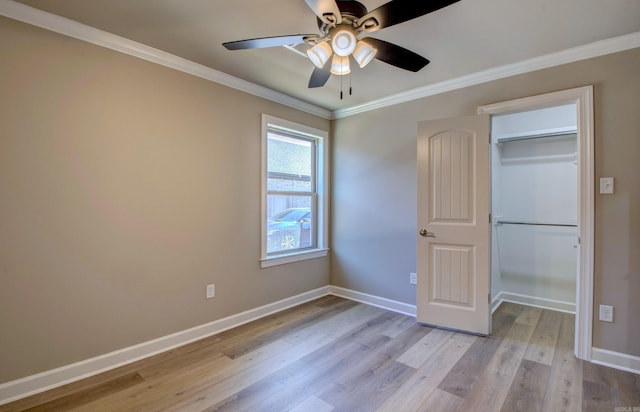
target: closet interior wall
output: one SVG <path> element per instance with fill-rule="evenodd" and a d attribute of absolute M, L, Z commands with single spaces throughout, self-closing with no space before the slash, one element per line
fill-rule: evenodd
<path fill-rule="evenodd" d="M 502 301 L 511 301 L 575 313 L 576 297 L 578 223 L 577 117 L 575 104 L 572 104 L 492 117 L 492 255 L 491 268 L 493 309 Z"/>

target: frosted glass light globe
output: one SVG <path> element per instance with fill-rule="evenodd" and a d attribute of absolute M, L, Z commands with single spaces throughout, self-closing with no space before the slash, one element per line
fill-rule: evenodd
<path fill-rule="evenodd" d="M 348 56 L 355 50 L 357 41 L 355 34 L 351 30 L 345 29 L 339 29 L 334 32 L 332 36 L 332 46 L 334 53 L 340 56 Z"/>

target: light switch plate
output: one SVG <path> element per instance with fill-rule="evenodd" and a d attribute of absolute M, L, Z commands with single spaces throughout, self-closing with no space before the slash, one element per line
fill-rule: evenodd
<path fill-rule="evenodd" d="M 600 194 L 613 194 L 614 192 L 614 178 L 612 177 L 603 177 L 601 178 L 600 179 Z"/>

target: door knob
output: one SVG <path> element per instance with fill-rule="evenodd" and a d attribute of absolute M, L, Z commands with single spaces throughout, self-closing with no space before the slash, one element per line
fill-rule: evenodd
<path fill-rule="evenodd" d="M 424 237 L 431 237 L 435 238 L 436 237 L 435 233 L 427 231 L 426 229 L 420 229 L 419 234 Z"/>

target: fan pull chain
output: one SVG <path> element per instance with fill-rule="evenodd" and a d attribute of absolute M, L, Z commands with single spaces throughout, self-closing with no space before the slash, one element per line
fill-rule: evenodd
<path fill-rule="evenodd" d="M 343 77 L 345 77 L 341 75 L 340 78 L 341 87 L 340 92 L 340 99 L 343 100 Z M 341 64 L 342 62 L 342 56 L 341 58 Z"/>
<path fill-rule="evenodd" d="M 351 78 L 351 71 L 349 74 L 349 94 L 351 97 L 352 93 Z"/>

